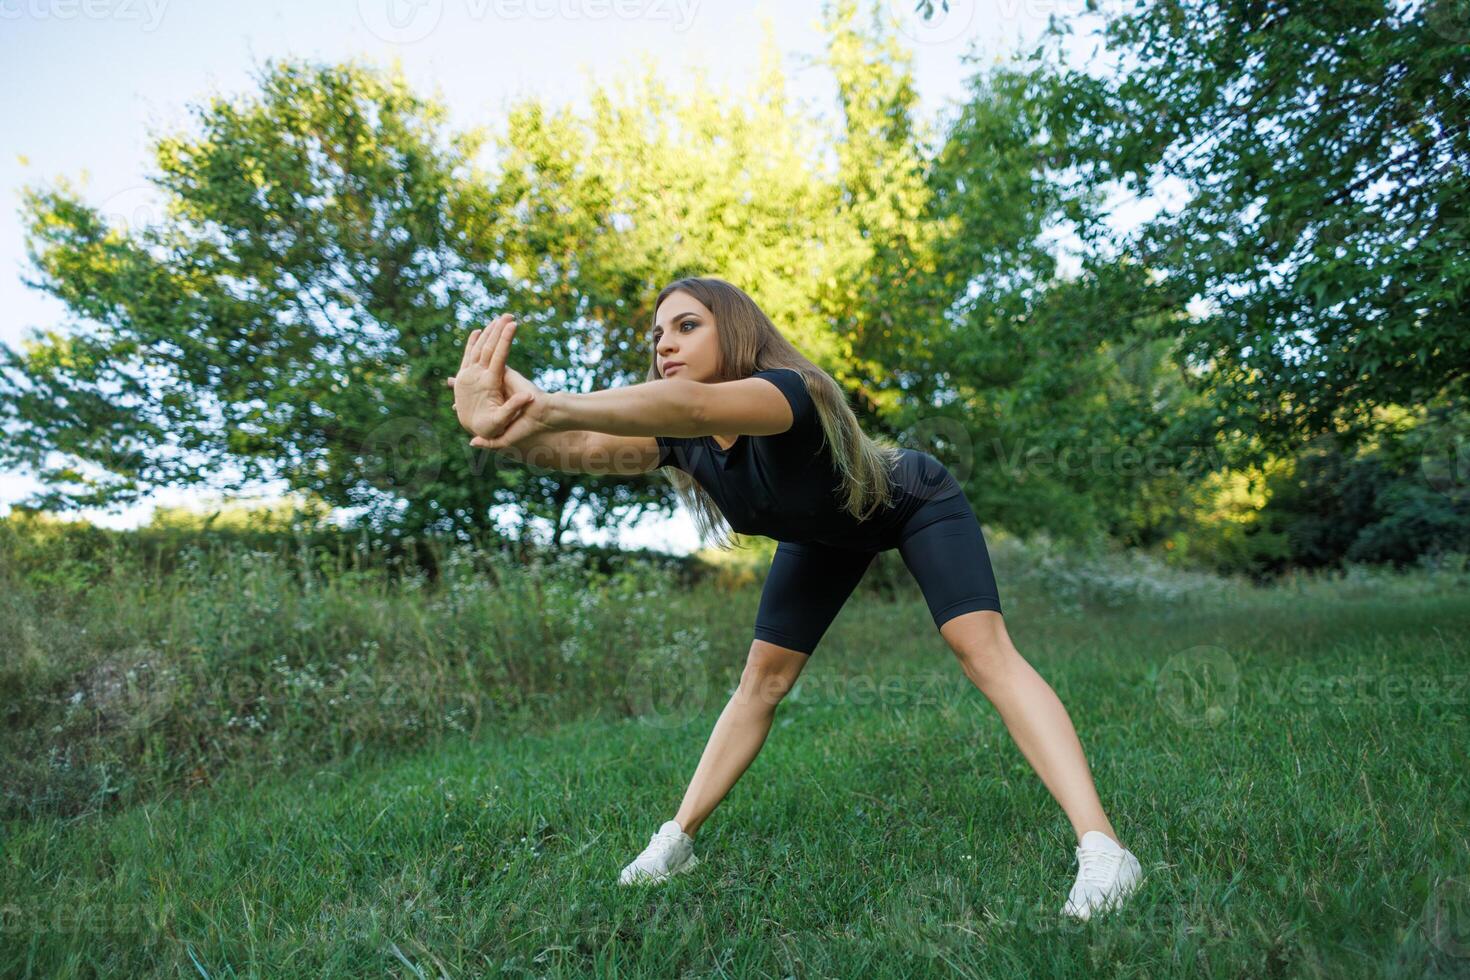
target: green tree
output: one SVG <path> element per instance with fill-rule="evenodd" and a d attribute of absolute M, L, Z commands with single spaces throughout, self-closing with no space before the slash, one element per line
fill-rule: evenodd
<path fill-rule="evenodd" d="M 1182 352 L 1211 392 L 1227 426 L 1252 434 L 1262 451 L 1287 452 L 1324 433 L 1345 444 L 1362 442 L 1373 429 L 1372 406 L 1422 404 L 1442 392 L 1463 399 L 1470 366 L 1466 284 L 1470 282 L 1470 130 L 1466 124 L 1470 93 L 1470 8 L 1458 0 L 1405 4 L 1374 0 L 1308 5 L 1252 0 L 1171 0 L 1157 3 L 1107 4 L 1101 33 L 1108 57 L 1091 58 L 1087 69 L 1049 68 L 1049 113 L 1070 138 L 1064 162 L 1094 187 L 1117 182 L 1136 193 L 1176 177 L 1187 199 L 1118 241 L 1162 274 L 1180 302 L 1201 296 L 1211 312 L 1181 323 Z M 1057 22 L 1044 50 L 1062 59 L 1065 38 L 1087 17 Z"/>
<path fill-rule="evenodd" d="M 507 288 L 495 256 L 476 232 L 486 222 L 469 168 L 480 137 L 446 133 L 442 107 L 412 95 L 399 75 L 382 75 L 352 63 L 336 66 L 267 62 L 256 98 L 214 99 L 196 109 L 198 132 L 155 139 L 151 182 L 166 199 L 166 218 L 140 229 L 119 230 L 77 197 L 67 181 L 23 195 L 29 254 L 40 274 L 30 284 L 59 298 L 77 320 L 70 331 L 36 331 L 0 362 L 0 415 L 7 429 L 3 460 L 31 467 L 46 485 L 39 503 L 57 509 L 131 502 L 158 487 L 282 478 L 334 506 L 409 507 L 398 519 L 419 527 L 484 511 L 508 480 L 466 478 L 475 457 L 464 451 L 442 382 L 470 328 L 506 302 Z"/>
<path fill-rule="evenodd" d="M 1109 533 L 1138 544 L 1161 539 L 1177 515 L 1139 510 L 1139 501 L 1179 498 L 1160 487 L 1219 466 L 1206 400 L 1191 389 L 1175 363 L 1181 310 L 1174 295 L 1159 287 L 1156 271 L 1106 248 L 1105 202 L 1100 189 L 1065 179 L 1067 135 L 1029 72 L 1017 67 L 995 66 L 975 70 L 964 102 L 922 171 L 925 183 L 908 248 L 880 253 L 873 279 L 887 287 L 872 300 L 904 322 L 883 356 L 906 395 L 894 401 L 896 422 L 961 475 L 984 518 L 1019 533 L 1039 530 L 1076 540 Z M 1077 241 L 1077 259 L 1064 265 L 1063 240 Z"/>

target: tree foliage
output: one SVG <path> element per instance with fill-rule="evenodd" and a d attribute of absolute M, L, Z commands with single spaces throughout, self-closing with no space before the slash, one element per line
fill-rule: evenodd
<path fill-rule="evenodd" d="M 481 533 L 506 509 L 521 526 L 543 519 L 559 543 L 577 512 L 602 528 L 675 503 L 658 479 L 571 474 L 512 464 L 466 445 L 443 385 L 470 330 L 504 309 L 518 314 L 515 366 L 547 389 L 587 391 L 645 380 L 653 300 L 666 281 L 688 274 L 721 275 L 748 290 L 791 340 L 844 386 L 865 427 L 939 456 L 960 477 L 984 522 L 1076 540 L 1104 536 L 1251 569 L 1409 558 L 1463 539 L 1467 355 L 1466 66 L 1470 26 L 1454 3 L 1402 6 L 1356 0 L 1327 9 L 1233 0 L 1145 3 L 1109 9 L 1100 36 L 1116 69 L 1060 67 L 1063 40 L 1086 16 L 1058 22 L 1034 62 L 976 68 L 956 113 L 937 128 L 921 119 L 912 63 L 880 1 L 832 0 L 822 6 L 826 48 L 814 61 L 834 79 L 835 112 L 812 115 L 792 100 L 768 26 L 758 71 L 743 92 L 713 91 L 697 69 L 668 86 L 647 57 L 606 85 L 589 83 L 585 110 L 553 109 L 534 97 L 513 102 L 494 128 L 455 132 L 442 105 L 411 93 L 400 75 L 354 63 L 267 62 L 254 93 L 197 105 L 192 128 L 154 139 L 152 176 L 167 211 L 148 228 L 114 228 L 65 181 L 23 196 L 35 285 L 63 301 L 73 321 L 0 353 L 1 461 L 34 469 L 47 488 L 33 506 L 126 504 L 160 487 L 204 483 L 223 490 L 281 477 L 293 491 L 409 529 Z M 1176 182 L 1184 202 L 1128 231 L 1111 219 L 1117 188 L 1136 195 Z"/>
<path fill-rule="evenodd" d="M 1203 297 L 1210 312 L 1181 324 L 1182 352 L 1201 373 L 1227 425 L 1254 436 L 1263 450 L 1287 451 L 1327 432 L 1349 445 L 1369 438 L 1375 405 L 1423 403 L 1443 392 L 1463 398 L 1470 365 L 1466 286 L 1470 281 L 1470 129 L 1470 11 L 1457 2 L 1407 4 L 1375 0 L 1310 5 L 1254 0 L 1170 0 L 1108 6 L 1101 34 L 1108 57 L 1093 58 L 1088 69 L 1051 68 L 1045 98 L 1053 123 L 1070 134 L 1065 162 L 1093 186 L 1118 181 L 1134 191 L 1159 190 L 1172 178 L 1185 189 L 1183 205 L 1166 210 L 1118 243 L 1161 273 L 1180 301 Z M 1074 21 L 1056 21 L 1046 48 L 1060 59 Z"/>
<path fill-rule="evenodd" d="M 46 331 L 4 354 L 0 407 L 9 433 L 3 456 L 36 469 L 47 488 L 41 503 L 59 508 L 132 502 L 160 486 L 281 479 L 336 506 L 371 506 L 398 498 L 489 504 L 494 487 L 465 479 L 442 379 L 468 326 L 504 301 L 507 287 L 493 255 L 476 235 L 485 223 L 468 171 L 478 138 L 445 132 L 443 109 L 412 94 L 402 80 L 354 65 L 326 66 L 271 62 L 259 76 L 259 94 L 195 107 L 197 131 L 163 136 L 153 144 L 153 183 L 167 204 L 164 218 L 142 228 L 119 230 L 61 180 L 57 188 L 29 190 L 24 199 L 29 253 L 39 273 L 31 284 L 59 298 L 77 321 L 69 332 Z M 428 504 L 422 522 L 444 507 Z"/>

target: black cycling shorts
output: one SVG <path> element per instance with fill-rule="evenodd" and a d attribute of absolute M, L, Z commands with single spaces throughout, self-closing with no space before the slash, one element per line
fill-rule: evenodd
<path fill-rule="evenodd" d="M 927 500 L 876 548 L 852 549 L 816 542 L 780 541 L 762 590 L 754 631 L 755 638 L 806 654 L 812 653 L 878 552 L 897 547 L 907 567 L 920 586 L 936 628 L 956 616 L 978 610 L 1001 611 L 997 585 L 980 525 L 963 491 L 938 499 Z"/>

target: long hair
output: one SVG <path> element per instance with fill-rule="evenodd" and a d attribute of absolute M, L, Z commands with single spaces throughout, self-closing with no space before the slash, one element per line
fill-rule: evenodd
<path fill-rule="evenodd" d="M 824 447 L 830 448 L 834 474 L 839 478 L 836 492 L 845 511 L 860 520 L 893 503 L 894 487 L 889 477 L 901 454 L 900 446 L 883 437 L 872 438 L 863 432 L 841 388 L 830 375 L 807 359 L 783 336 L 750 296 L 737 286 L 715 277 L 690 277 L 673 281 L 661 290 L 654 305 L 654 315 L 667 297 L 678 290 L 689 293 L 714 315 L 720 353 L 718 381 L 738 380 L 767 369 L 787 368 L 799 371 L 820 417 Z M 724 549 L 733 548 L 732 529 L 714 501 L 689 474 L 668 465 L 663 470 L 694 517 L 700 537 Z M 647 381 L 660 380 L 656 348 L 651 354 Z"/>

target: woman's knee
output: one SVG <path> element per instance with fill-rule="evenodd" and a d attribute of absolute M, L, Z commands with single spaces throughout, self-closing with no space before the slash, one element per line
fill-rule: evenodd
<path fill-rule="evenodd" d="M 808 659 L 807 654 L 756 639 L 752 644 L 740 681 L 741 692 L 748 697 L 754 697 L 773 705 L 781 700 L 794 685 Z"/>
<path fill-rule="evenodd" d="M 992 610 L 979 610 L 955 617 L 941 625 L 940 631 L 968 675 L 978 680 L 1004 677 L 1021 658 L 1007 633 L 1002 615 Z"/>

